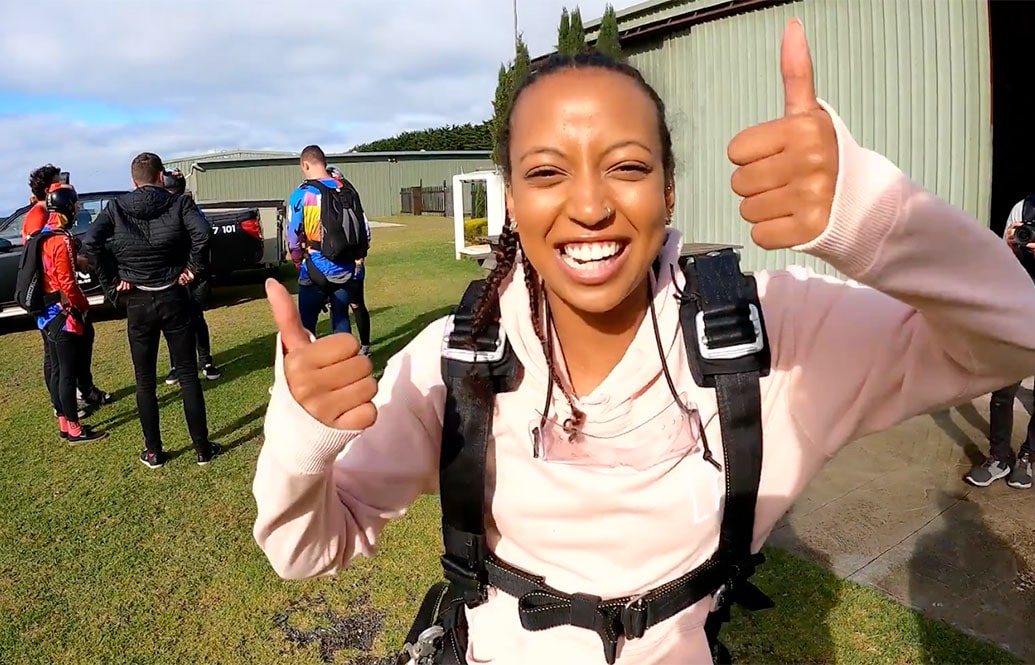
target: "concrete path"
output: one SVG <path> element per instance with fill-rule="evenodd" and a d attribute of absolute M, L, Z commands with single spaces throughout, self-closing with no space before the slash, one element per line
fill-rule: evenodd
<path fill-rule="evenodd" d="M 1035 663 L 1035 490 L 1013 490 L 1001 481 L 986 489 L 974 488 L 960 480 L 974 461 L 981 461 L 987 449 L 988 396 L 943 413 L 915 418 L 892 430 L 856 442 L 837 457 L 778 526 L 770 542 L 830 567 L 837 575 L 877 589 L 906 604 L 977 637 L 998 644 L 1028 663 Z M 1033 406 L 1031 381 L 1027 382 L 1015 410 L 1015 442 L 1021 442 Z"/>

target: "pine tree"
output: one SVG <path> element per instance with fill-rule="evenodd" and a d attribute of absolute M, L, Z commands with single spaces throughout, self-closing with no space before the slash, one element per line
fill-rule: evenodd
<path fill-rule="evenodd" d="M 556 47 L 556 51 L 561 54 L 569 54 L 571 29 L 570 31 L 570 21 L 569 12 L 565 6 L 562 11 L 558 32 L 558 39 Z"/>
<path fill-rule="evenodd" d="M 494 163 L 500 164 L 500 157 L 497 150 L 497 140 L 502 128 L 502 124 L 506 116 L 513 85 L 513 69 L 502 63 L 498 73 L 498 81 L 493 104 L 494 113 L 491 121 L 492 157 Z"/>
<path fill-rule="evenodd" d="M 514 90 L 518 88 L 528 75 L 531 69 L 531 61 L 529 51 L 527 45 L 523 39 L 523 35 L 519 35 L 516 50 L 516 57 L 512 66 L 512 72 L 510 85 L 510 89 Z"/>
<path fill-rule="evenodd" d="M 618 22 L 615 10 L 611 4 L 608 4 L 602 17 L 595 45 L 595 50 L 616 60 L 620 60 L 622 56 L 620 43 Z"/>
<path fill-rule="evenodd" d="M 570 54 L 575 55 L 580 53 L 586 50 L 586 45 L 585 32 L 582 21 L 580 10 L 577 6 L 570 14 L 570 43 L 569 50 Z"/>

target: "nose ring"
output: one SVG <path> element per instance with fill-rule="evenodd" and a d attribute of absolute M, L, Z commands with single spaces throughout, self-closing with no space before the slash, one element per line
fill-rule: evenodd
<path fill-rule="evenodd" d="M 606 206 L 605 207 L 605 215 L 608 219 L 612 216 L 613 212 L 613 211 L 610 207 Z"/>

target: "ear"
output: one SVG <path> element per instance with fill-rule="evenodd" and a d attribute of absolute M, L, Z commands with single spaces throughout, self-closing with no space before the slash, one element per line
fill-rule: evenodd
<path fill-rule="evenodd" d="M 510 183 L 505 183 L 505 213 L 508 219 L 512 219 L 513 217 L 514 206 L 513 193 Z"/>
<path fill-rule="evenodd" d="M 668 223 L 671 223 L 671 219 L 674 211 L 675 201 L 675 189 L 673 180 L 669 180 L 666 184 L 665 195 L 665 202 L 667 210 L 667 219 Z"/>

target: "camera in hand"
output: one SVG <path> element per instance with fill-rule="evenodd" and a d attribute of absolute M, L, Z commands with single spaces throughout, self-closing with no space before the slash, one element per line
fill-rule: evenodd
<path fill-rule="evenodd" d="M 62 171 L 59 175 L 59 180 L 60 184 L 65 185 L 70 185 L 70 173 L 66 171 Z"/>
<path fill-rule="evenodd" d="M 1015 228 L 1013 236 L 1013 244 L 1023 247 L 1035 242 L 1035 220 L 1025 220 L 1021 225 Z"/>

